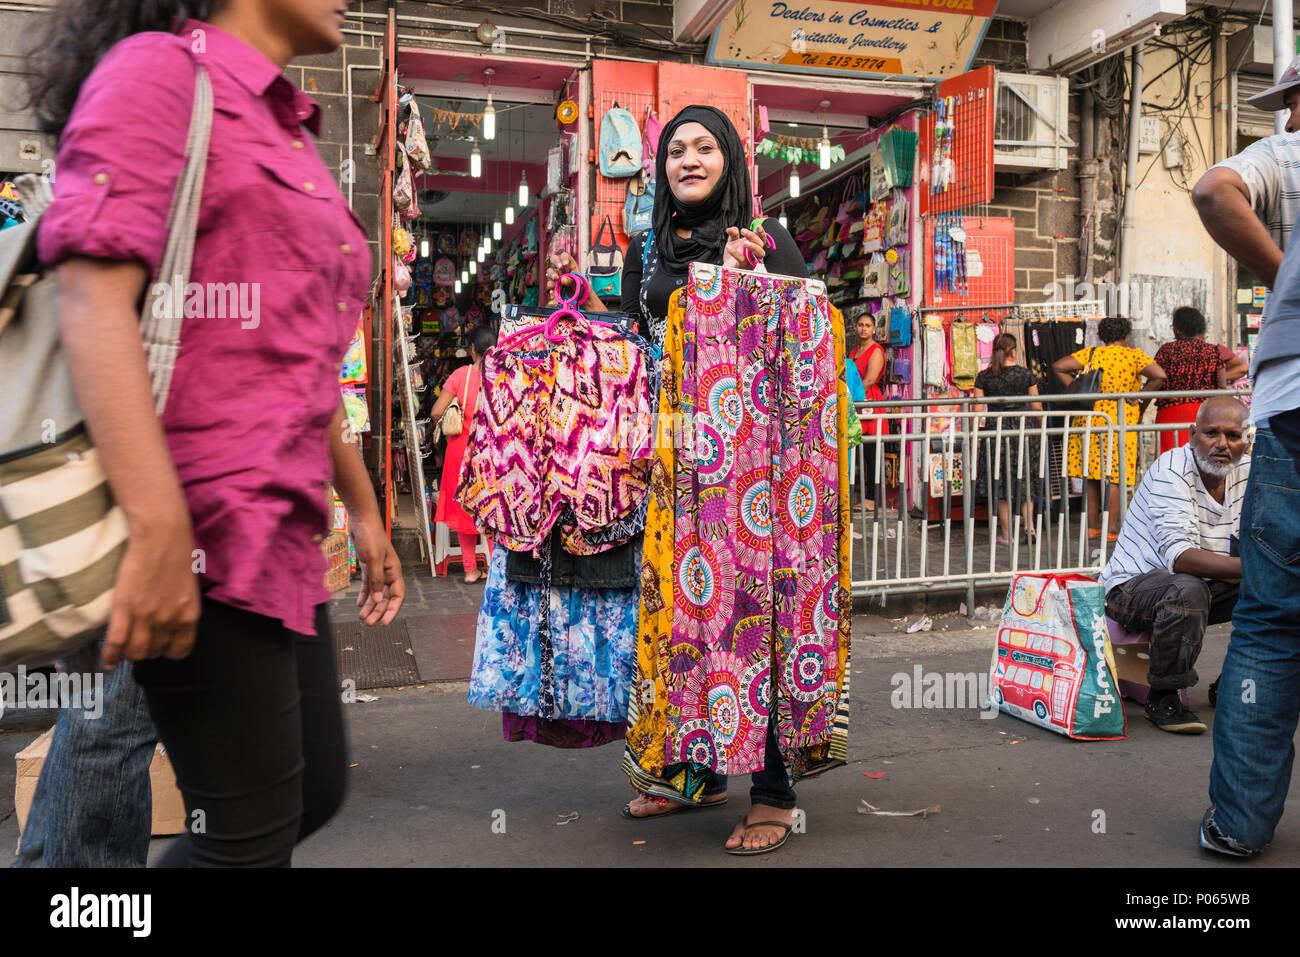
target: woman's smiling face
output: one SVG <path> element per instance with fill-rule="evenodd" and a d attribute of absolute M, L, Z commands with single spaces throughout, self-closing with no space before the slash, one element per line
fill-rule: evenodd
<path fill-rule="evenodd" d="M 701 123 L 689 122 L 678 127 L 667 147 L 665 170 L 671 190 L 678 200 L 687 204 L 697 203 L 708 197 L 724 172 L 726 161 L 715 137 Z"/>

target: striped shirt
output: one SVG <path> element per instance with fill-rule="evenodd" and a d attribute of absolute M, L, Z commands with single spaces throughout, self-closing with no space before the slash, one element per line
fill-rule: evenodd
<path fill-rule="evenodd" d="M 1300 133 L 1283 133 L 1261 139 L 1216 165 L 1236 171 L 1246 184 L 1254 210 L 1280 248 L 1285 251 L 1292 227 L 1300 210 Z M 1252 364 L 1252 381 L 1251 422 L 1263 427 L 1270 416 L 1300 406 L 1300 356 L 1270 362 L 1259 369 Z M 1269 294 L 1263 312 L 1263 322 L 1267 320 L 1277 296 Z"/>
<path fill-rule="evenodd" d="M 1225 480 L 1224 502 L 1220 503 L 1207 491 L 1189 445 L 1161 454 L 1144 476 L 1129 507 L 1114 551 L 1099 580 L 1106 591 L 1146 572 L 1163 569 L 1173 573 L 1176 559 L 1188 549 L 1197 548 L 1223 555 L 1230 555 L 1232 538 L 1238 534 L 1241 506 L 1246 488 L 1250 458 L 1244 455 Z"/>

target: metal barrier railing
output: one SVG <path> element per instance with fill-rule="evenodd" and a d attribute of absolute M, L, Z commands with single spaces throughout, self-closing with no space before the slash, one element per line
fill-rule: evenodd
<path fill-rule="evenodd" d="M 1039 414 L 1026 406 L 1039 400 L 1049 407 L 1055 396 L 991 397 L 888 399 L 856 404 L 866 441 L 854 454 L 856 469 L 856 501 L 865 507 L 855 514 L 852 555 L 852 590 L 856 598 L 965 590 L 969 609 L 974 607 L 976 587 L 1008 584 L 1017 573 L 1098 575 L 1108 559 L 1110 506 L 1107 480 L 1116 461 L 1119 518 L 1122 523 L 1131 493 L 1126 464 L 1131 444 L 1141 445 L 1144 434 L 1188 430 L 1189 423 L 1129 423 L 1098 411 L 1050 409 Z M 1068 465 L 1070 446 L 1076 441 L 1081 475 L 1089 476 L 1096 457 L 1101 457 L 1098 525 L 1090 526 L 1085 505 L 1072 517 L 1071 500 L 1077 497 Z M 1103 401 L 1143 401 L 1154 397 L 1200 399 L 1222 395 L 1245 398 L 1249 392 L 1220 390 L 1105 394 Z M 901 431 L 871 434 L 874 422 L 903 423 Z M 1136 454 L 1135 481 L 1156 456 Z M 998 500 L 1004 501 L 1010 536 L 1001 535 Z M 982 505 L 986 516 L 978 522 L 974 514 Z"/>

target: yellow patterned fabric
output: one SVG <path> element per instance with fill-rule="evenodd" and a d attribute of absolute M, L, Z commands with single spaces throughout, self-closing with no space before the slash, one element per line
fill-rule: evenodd
<path fill-rule="evenodd" d="M 675 454 L 680 408 L 681 362 L 685 321 L 685 296 L 680 292 L 670 301 L 660 392 L 655 454 L 651 468 L 650 495 L 640 573 L 641 592 L 637 650 L 637 672 L 629 702 L 628 726 L 623 768 L 634 787 L 648 794 L 677 800 L 698 801 L 710 776 L 709 768 L 690 764 L 665 765 L 669 709 L 669 656 L 674 612 Z M 849 402 L 845 373 L 844 319 L 834 306 L 830 307 L 837 368 L 839 505 L 837 533 L 839 566 L 838 695 L 837 716 L 828 741 L 796 750 L 782 747 L 791 782 L 838 766 L 847 760 L 850 647 L 852 613 L 847 429 Z"/>
<path fill-rule="evenodd" d="M 637 670 L 629 701 L 627 734 L 623 768 L 637 789 L 653 794 L 669 793 L 680 799 L 683 790 L 690 790 L 682 780 L 677 788 L 661 778 L 664 770 L 668 706 L 668 660 L 674 605 L 674 545 L 676 424 L 678 420 L 684 310 L 684 289 L 671 298 L 665 338 L 655 436 L 655 453 L 651 463 L 650 492 L 640 572 L 640 605 L 637 648 Z M 696 800 L 703 785 L 702 780 L 696 790 Z"/>

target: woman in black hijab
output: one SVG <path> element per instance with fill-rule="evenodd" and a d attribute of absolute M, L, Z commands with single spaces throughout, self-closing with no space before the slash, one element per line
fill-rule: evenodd
<path fill-rule="evenodd" d="M 639 317 L 643 334 L 658 349 L 663 349 L 670 296 L 686 282 L 690 262 L 704 262 L 731 268 L 750 269 L 747 250 L 771 273 L 806 278 L 806 266 L 795 242 L 777 220 L 765 219 L 756 231 L 749 228 L 754 220 L 749 170 L 738 133 L 726 115 L 713 107 L 694 105 L 681 110 L 662 130 L 656 158 L 656 189 L 652 229 L 634 236 L 625 257 L 621 287 L 621 310 Z M 794 795 L 770 728 L 765 769 L 752 775 L 750 813 L 734 829 L 726 845 L 732 852 L 759 853 L 781 846 L 795 818 Z M 626 818 L 647 818 L 726 802 L 726 778 L 714 774 L 696 805 L 646 795 L 636 798 L 622 809 Z M 571 256 L 553 255 L 546 275 L 551 286 L 559 274 L 578 270 Z M 606 307 L 593 294 L 582 308 L 603 312 Z M 766 244 L 769 236 L 775 241 L 775 249 Z"/>
<path fill-rule="evenodd" d="M 640 317 L 643 332 L 655 347 L 662 348 L 670 295 L 686 282 L 689 262 L 705 262 L 730 268 L 749 269 L 748 249 L 768 272 L 804 278 L 807 268 L 793 239 L 776 219 L 765 219 L 756 231 L 749 228 L 753 220 L 753 198 L 744 148 L 734 126 L 726 115 L 712 106 L 694 105 L 684 108 L 662 129 L 656 157 L 656 189 L 652 229 L 635 235 L 626 252 L 621 283 L 621 310 Z M 550 287 L 558 275 L 580 269 L 570 255 L 563 253 L 552 255 L 546 277 Z M 596 312 L 608 308 L 593 293 L 582 308 Z M 766 243 L 769 236 L 775 243 L 774 250 Z"/>

